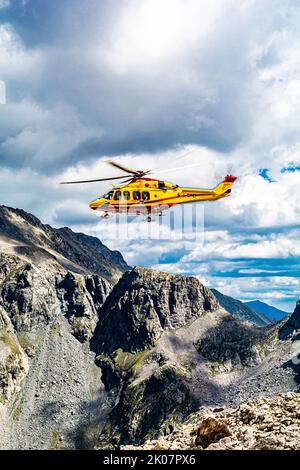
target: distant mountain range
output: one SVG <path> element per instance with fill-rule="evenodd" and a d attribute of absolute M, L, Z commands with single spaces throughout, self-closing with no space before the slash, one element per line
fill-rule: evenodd
<path fill-rule="evenodd" d="M 224 294 L 215 289 L 211 289 L 213 293 L 222 307 L 238 320 L 244 322 L 249 322 L 257 326 L 261 327 L 269 325 L 275 323 L 271 317 L 260 312 L 240 301 Z"/>
<path fill-rule="evenodd" d="M 244 305 L 245 305 L 258 313 L 266 316 L 277 321 L 281 320 L 282 319 L 289 314 L 288 312 L 284 311 L 272 306 L 258 300 L 254 300 L 254 301 L 245 302 Z"/>
<path fill-rule="evenodd" d="M 230 313 L 238 320 L 244 322 L 246 321 L 261 327 L 269 325 L 281 320 L 289 314 L 289 313 L 267 304 L 258 300 L 243 302 L 222 293 L 215 289 L 211 289 L 221 306 Z"/>

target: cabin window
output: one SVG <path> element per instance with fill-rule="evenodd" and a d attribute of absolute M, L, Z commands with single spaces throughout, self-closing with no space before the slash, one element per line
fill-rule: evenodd
<path fill-rule="evenodd" d="M 120 200 L 121 198 L 121 191 L 115 191 L 114 198 L 114 200 Z"/>
<path fill-rule="evenodd" d="M 109 192 L 102 197 L 106 199 L 108 200 L 111 200 L 113 196 L 113 191 L 111 191 Z"/>
<path fill-rule="evenodd" d="M 128 191 L 124 191 L 123 194 L 123 198 L 126 200 L 130 200 L 130 192 Z"/>
<path fill-rule="evenodd" d="M 133 199 L 136 200 L 140 200 L 141 198 L 140 192 L 138 191 L 133 191 Z"/>
<path fill-rule="evenodd" d="M 150 193 L 147 191 L 143 191 L 142 194 L 142 198 L 145 202 L 146 201 L 150 199 Z"/>
<path fill-rule="evenodd" d="M 158 188 L 161 189 L 166 189 L 165 184 L 165 182 L 163 181 L 158 181 Z"/>

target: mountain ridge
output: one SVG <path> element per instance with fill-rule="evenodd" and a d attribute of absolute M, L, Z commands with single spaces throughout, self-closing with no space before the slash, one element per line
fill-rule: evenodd
<path fill-rule="evenodd" d="M 99 274 L 111 282 L 115 282 L 126 270 L 130 269 L 119 252 L 109 250 L 98 238 L 80 233 L 75 233 L 69 228 L 65 227 L 56 229 L 47 224 L 43 224 L 37 217 L 20 209 L 15 209 L 4 206 L 0 206 L 0 242 L 1 250 L 24 257 L 38 265 L 45 261 L 54 260 L 62 266 L 74 272 L 90 274 Z"/>
<path fill-rule="evenodd" d="M 224 294 L 215 289 L 211 289 L 213 293 L 216 297 L 221 305 L 230 313 L 236 318 L 241 321 L 248 321 L 258 326 L 266 326 L 275 323 L 267 316 L 259 313 L 249 307 L 244 303 L 238 300 Z"/>
<path fill-rule="evenodd" d="M 193 413 L 207 407 L 238 406 L 260 395 L 271 396 L 299 389 L 299 366 L 295 358 L 294 342 L 300 330 L 299 308 L 287 319 L 275 324 L 260 327 L 238 319 L 224 309 L 211 291 L 194 278 L 138 267 L 131 269 L 98 241 L 83 234 L 76 234 L 68 229 L 53 229 L 27 213 L 2 207 L 0 211 L 0 428 L 0 449 L 116 449 L 126 445 L 141 445 L 145 440 L 171 434 Z"/>
<path fill-rule="evenodd" d="M 251 308 L 259 314 L 265 315 L 269 317 L 270 318 L 272 318 L 276 321 L 282 320 L 285 317 L 289 315 L 289 313 L 279 309 L 259 300 L 252 300 L 254 301 L 250 301 L 244 302 L 247 306 Z"/>

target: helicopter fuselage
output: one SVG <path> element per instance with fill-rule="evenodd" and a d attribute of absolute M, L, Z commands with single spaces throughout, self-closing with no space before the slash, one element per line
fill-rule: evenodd
<path fill-rule="evenodd" d="M 91 202 L 89 208 L 107 213 L 123 213 L 140 214 L 161 213 L 174 205 L 205 201 L 215 201 L 222 198 L 230 196 L 232 185 L 237 178 L 229 174 L 222 182 L 213 189 L 191 188 L 183 187 L 167 182 L 149 178 L 137 178 L 127 184 L 114 188 L 106 194 Z"/>

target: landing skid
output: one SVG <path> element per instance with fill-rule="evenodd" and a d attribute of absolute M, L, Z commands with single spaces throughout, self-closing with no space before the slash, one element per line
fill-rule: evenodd
<path fill-rule="evenodd" d="M 157 216 L 160 218 L 166 216 L 166 214 L 162 212 L 158 212 L 160 213 L 155 213 L 152 215 Z M 148 221 L 146 222 L 150 222 L 154 219 L 151 218 L 153 217 L 149 215 L 146 220 Z"/>
<path fill-rule="evenodd" d="M 106 213 L 102 215 L 99 217 L 102 219 L 108 219 L 112 217 L 112 215 L 108 213 Z"/>
<path fill-rule="evenodd" d="M 147 223 L 152 222 L 154 221 L 153 217 L 155 216 L 160 218 L 165 216 L 167 215 L 161 212 L 158 213 L 155 213 L 151 215 L 148 215 L 144 221 L 149 222 Z"/>
<path fill-rule="evenodd" d="M 153 213 L 152 215 L 147 215 L 145 219 L 143 220 L 149 223 L 154 221 L 154 216 L 161 218 L 162 217 L 166 215 L 166 214 L 165 214 L 161 212 L 157 213 Z M 102 219 L 108 219 L 113 218 L 114 215 L 110 213 L 106 212 L 99 217 Z M 134 217 L 142 215 L 142 213 L 129 213 L 126 215 Z"/>

